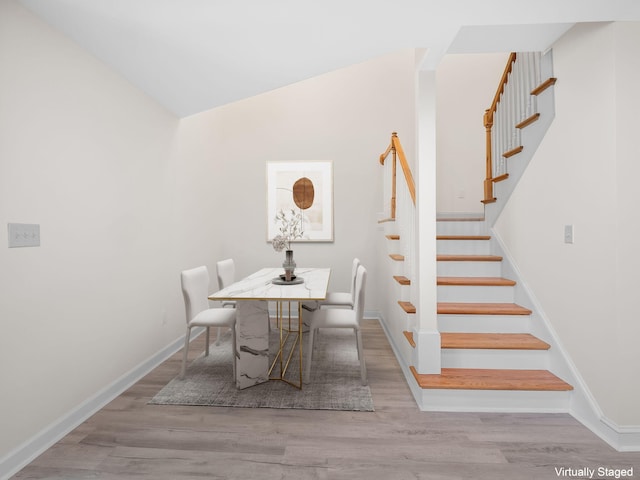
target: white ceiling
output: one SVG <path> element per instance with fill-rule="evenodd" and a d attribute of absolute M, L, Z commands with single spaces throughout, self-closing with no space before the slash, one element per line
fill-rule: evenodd
<path fill-rule="evenodd" d="M 18 0 L 25 6 L 78 43 L 178 116 L 187 116 L 404 48 L 424 48 L 428 52 L 420 68 L 433 70 L 444 53 L 471 53 L 546 49 L 575 22 L 640 20 L 640 0 L 254 0 Z"/>

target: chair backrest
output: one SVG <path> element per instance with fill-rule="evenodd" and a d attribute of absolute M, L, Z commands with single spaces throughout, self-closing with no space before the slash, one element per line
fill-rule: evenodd
<path fill-rule="evenodd" d="M 357 269 L 356 277 L 355 292 L 355 297 L 354 308 L 357 321 L 360 322 L 364 316 L 365 294 L 367 271 L 365 267 L 360 264 Z"/>
<path fill-rule="evenodd" d="M 226 259 L 217 262 L 217 276 L 218 280 L 219 288 L 222 289 L 232 284 L 235 280 L 235 264 L 233 259 Z"/>
<path fill-rule="evenodd" d="M 209 292 L 209 274 L 206 266 L 201 266 L 181 272 L 181 282 L 185 305 L 186 313 L 186 320 L 188 324 L 197 314 L 209 308 L 208 298 Z"/>
<path fill-rule="evenodd" d="M 355 307 L 356 285 L 356 277 L 358 268 L 361 264 L 360 260 L 358 258 L 354 258 L 352 265 L 351 278 L 351 287 L 350 291 L 352 299 L 352 302 Z"/>

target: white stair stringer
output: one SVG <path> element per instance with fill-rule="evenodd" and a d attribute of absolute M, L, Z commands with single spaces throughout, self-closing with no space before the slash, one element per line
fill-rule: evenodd
<path fill-rule="evenodd" d="M 497 201 L 485 205 L 485 214 L 487 227 L 492 227 L 508 201 L 511 195 L 546 134 L 555 117 L 555 100 L 554 87 L 552 86 L 536 96 L 537 109 L 540 114 L 538 120 L 523 128 L 520 133 L 520 145 L 524 147 L 521 152 L 507 159 L 508 171 L 508 179 L 494 184 L 493 194 Z M 552 51 L 550 49 L 541 56 L 541 77 L 543 81 L 553 77 Z"/>
<path fill-rule="evenodd" d="M 399 306 L 398 301 L 412 301 L 413 286 L 405 286 L 398 283 L 393 276 L 405 276 L 406 262 L 393 260 L 389 255 L 394 254 L 404 255 L 403 248 L 404 242 L 387 238 L 392 235 L 401 235 L 397 230 L 397 224 L 393 221 L 385 221 L 383 225 L 385 259 L 382 263 L 384 269 L 381 273 L 385 293 L 383 305 L 381 322 L 386 334 L 394 348 L 394 352 L 399 361 L 406 365 L 410 364 L 413 354 L 413 349 L 406 339 L 404 332 L 413 330 L 414 315 L 409 315 Z"/>

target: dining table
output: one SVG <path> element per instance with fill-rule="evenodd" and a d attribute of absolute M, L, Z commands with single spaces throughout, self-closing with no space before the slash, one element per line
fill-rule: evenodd
<path fill-rule="evenodd" d="M 320 301 L 326 298 L 331 268 L 296 268 L 291 281 L 286 281 L 283 268 L 263 268 L 207 297 L 212 301 L 235 301 L 236 307 L 236 374 L 235 383 L 239 390 L 272 380 L 280 380 L 302 390 L 303 384 L 303 303 L 308 302 Z M 270 305 L 275 305 L 275 316 L 277 328 L 277 351 L 273 359 L 269 358 L 270 336 L 272 332 Z M 295 369 L 289 369 L 292 360 L 296 362 L 295 353 L 296 349 L 299 372 L 295 375 Z"/>

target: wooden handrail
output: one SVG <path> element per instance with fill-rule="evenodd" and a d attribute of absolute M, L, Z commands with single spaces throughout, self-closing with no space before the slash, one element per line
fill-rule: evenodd
<path fill-rule="evenodd" d="M 489 119 L 493 124 L 493 115 L 497 108 L 498 103 L 500 102 L 500 98 L 505 89 L 505 85 L 507 84 L 509 75 L 510 75 L 517 56 L 515 52 L 512 52 L 509 56 L 506 66 L 499 83 L 496 93 L 494 97 L 491 105 L 487 112 L 490 117 Z"/>
<path fill-rule="evenodd" d="M 500 98 L 503 93 L 514 64 L 516 60 L 516 53 L 512 52 L 509 56 L 508 60 L 492 102 L 490 108 L 485 111 L 484 118 L 484 123 L 486 134 L 486 155 L 485 159 L 486 165 L 486 177 L 484 183 L 484 199 L 481 203 L 492 203 L 496 200 L 493 194 L 493 187 L 492 142 L 492 130 L 494 119 L 494 115 L 496 111 Z"/>
<path fill-rule="evenodd" d="M 413 204 L 416 205 L 416 196 L 415 183 L 404 151 L 396 132 L 393 132 L 392 134 L 390 143 L 385 152 L 380 155 L 380 163 L 383 165 L 390 152 L 393 154 L 392 175 L 392 187 L 391 210 L 391 218 L 395 218 L 396 206 L 396 163 L 399 158 L 400 163 Z"/>
<path fill-rule="evenodd" d="M 411 170 L 407 161 L 406 157 L 399 139 L 395 133 L 392 136 L 392 142 L 397 152 L 407 185 L 411 197 L 414 205 L 416 204 L 416 198 L 415 185 Z"/>

